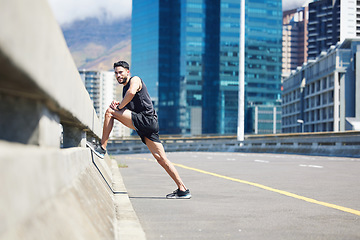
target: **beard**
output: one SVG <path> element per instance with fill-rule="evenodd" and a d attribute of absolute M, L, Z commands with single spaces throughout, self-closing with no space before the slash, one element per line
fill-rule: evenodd
<path fill-rule="evenodd" d="M 119 84 L 122 84 L 126 82 L 127 81 L 127 77 L 119 77 L 117 80 Z"/>

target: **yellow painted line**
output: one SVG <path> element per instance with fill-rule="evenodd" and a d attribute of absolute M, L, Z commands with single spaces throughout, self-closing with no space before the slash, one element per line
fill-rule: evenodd
<path fill-rule="evenodd" d="M 245 184 L 260 188 L 266 190 L 277 193 L 297 199 L 312 203 L 331 208 L 335 209 L 360 216 L 360 211 L 345 207 L 325 202 L 320 201 L 302 196 L 285 191 L 269 187 L 261 184 L 255 183 L 226 176 L 210 172 L 195 168 L 190 167 L 180 164 L 173 163 L 175 166 L 194 171 L 213 176 L 221 178 L 228 180 Z"/>

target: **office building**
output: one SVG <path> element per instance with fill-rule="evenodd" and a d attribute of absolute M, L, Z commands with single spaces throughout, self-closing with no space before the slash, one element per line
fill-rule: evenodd
<path fill-rule="evenodd" d="M 237 130 L 238 104 L 240 7 L 240 1 L 236 0 L 161 0 L 152 2 L 141 0 L 133 0 L 132 31 L 132 74 L 140 75 L 150 89 L 150 94 L 157 106 L 161 135 L 166 133 L 173 134 L 234 134 Z M 256 106 L 280 106 L 281 64 L 281 0 L 272 1 L 268 0 L 261 2 L 249 0 L 246 7 L 246 68 L 245 73 L 246 91 L 246 132 L 254 133 L 254 120 L 249 109 Z"/>
<path fill-rule="evenodd" d="M 307 61 L 307 38 L 308 30 L 307 32 L 308 16 L 308 7 L 304 6 L 299 8 L 286 11 L 283 12 L 283 28 L 282 59 L 282 76 L 285 77 L 289 76 L 292 70 L 295 70 L 298 66 L 302 66 L 303 63 Z"/>
<path fill-rule="evenodd" d="M 119 101 L 122 100 L 116 96 L 116 92 L 117 88 L 122 88 L 122 85 L 119 85 L 115 79 L 113 72 L 105 71 L 81 70 L 79 72 L 85 86 L 93 103 L 96 113 L 102 124 L 104 121 L 104 117 L 105 113 L 112 101 L 116 99 Z M 114 138 L 126 136 L 130 136 L 130 130 L 117 121 L 115 121 L 114 127 L 110 137 Z"/>
<path fill-rule="evenodd" d="M 303 130 L 306 132 L 325 132 L 332 131 L 336 132 L 348 130 L 360 130 L 360 39 L 346 39 L 342 44 L 338 44 L 329 48 L 327 52 L 323 52 L 317 59 L 311 60 L 289 76 L 284 82 L 282 112 L 282 131 L 286 133 L 291 132 L 300 132 Z"/>
<path fill-rule="evenodd" d="M 327 51 L 331 46 L 343 41 L 348 38 L 360 38 L 360 1 L 352 0 L 319 0 L 321 1 L 316 1 L 309 4 L 308 42 L 308 59 L 314 59 L 323 51 Z"/>
<path fill-rule="evenodd" d="M 245 110 L 245 132 L 250 133 L 255 133 L 255 120 L 252 116 L 252 109 L 257 106 L 263 108 L 270 108 L 277 107 L 279 112 L 281 105 L 281 82 L 282 60 L 282 8 L 281 1 L 260 1 L 251 0 L 246 2 L 245 15 L 246 13 L 245 32 Z M 257 131 L 265 133 L 273 133 L 275 128 L 266 128 L 270 125 L 265 124 L 262 129 L 260 124 Z M 281 123 L 277 122 L 276 132 L 280 132 L 281 127 Z M 258 121 L 262 121 L 260 117 L 265 115 L 259 115 Z"/>

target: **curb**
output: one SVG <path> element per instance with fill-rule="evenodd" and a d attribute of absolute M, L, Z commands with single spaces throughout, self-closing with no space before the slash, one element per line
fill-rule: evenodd
<path fill-rule="evenodd" d="M 120 172 L 116 161 L 112 159 L 111 162 L 111 169 L 113 177 L 113 187 L 115 191 L 114 197 L 115 213 L 116 217 L 114 227 L 115 236 L 115 240 L 135 240 L 133 239 L 142 240 L 146 240 L 146 236 L 144 231 L 136 214 L 131 203 Z"/>

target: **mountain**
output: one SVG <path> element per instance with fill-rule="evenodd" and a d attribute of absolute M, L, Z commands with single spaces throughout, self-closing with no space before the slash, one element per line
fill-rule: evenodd
<path fill-rule="evenodd" d="M 130 63 L 131 59 L 131 18 L 125 19 L 115 20 L 111 22 L 105 22 L 95 18 L 88 18 L 84 20 L 79 20 L 61 27 L 66 41 L 78 69 L 97 70 L 112 70 L 113 63 L 119 60 L 124 60 Z"/>

